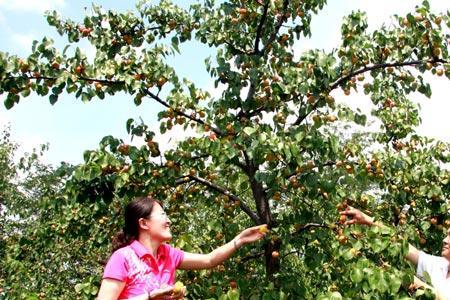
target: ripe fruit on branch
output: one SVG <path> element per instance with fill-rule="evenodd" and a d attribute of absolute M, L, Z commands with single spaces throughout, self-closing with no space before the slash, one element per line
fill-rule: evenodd
<path fill-rule="evenodd" d="M 168 80 L 164 77 L 159 77 L 161 78 L 158 78 L 157 82 L 157 86 L 160 87 L 162 87 L 167 81 Z"/>
<path fill-rule="evenodd" d="M 74 70 L 76 74 L 80 75 L 81 74 L 83 73 L 84 69 L 83 65 L 79 65 L 77 66 L 76 66 Z"/>
<path fill-rule="evenodd" d="M 177 281 L 174 286 L 173 289 L 173 293 L 177 294 L 182 292 L 183 287 L 184 289 L 184 284 L 182 282 L 178 281 Z"/>
<path fill-rule="evenodd" d="M 101 83 L 97 82 L 95 85 L 96 92 L 97 91 L 101 91 L 103 86 L 102 85 Z"/>
<path fill-rule="evenodd" d="M 51 66 L 53 69 L 58 70 L 60 67 L 59 63 L 57 62 L 53 62 Z"/>
<path fill-rule="evenodd" d="M 348 239 L 345 235 L 339 235 L 337 239 L 338 239 L 339 243 L 342 244 L 342 245 L 347 243 Z"/>
<path fill-rule="evenodd" d="M 402 26 L 409 27 L 410 25 L 410 24 L 407 18 L 404 18 L 402 21 Z"/>
<path fill-rule="evenodd" d="M 238 286 L 236 282 L 237 281 L 232 280 L 231 282 L 230 280 L 230 286 L 232 289 L 236 289 Z"/>
<path fill-rule="evenodd" d="M 248 12 L 249 11 L 245 8 L 238 8 L 238 12 L 241 16 L 245 16 Z"/>
<path fill-rule="evenodd" d="M 234 131 L 233 125 L 230 123 L 226 125 L 226 129 L 228 133 L 233 133 Z"/>
<path fill-rule="evenodd" d="M 268 232 L 268 228 L 267 224 L 264 224 L 259 227 L 259 232 L 262 234 L 266 234 Z"/>
<path fill-rule="evenodd" d="M 352 166 L 350 165 L 346 165 L 345 168 L 348 174 L 352 174 L 353 172 L 354 171 Z"/>
<path fill-rule="evenodd" d="M 217 139 L 216 133 L 214 132 L 210 132 L 209 137 L 208 136 L 209 140 L 214 141 L 218 140 Z"/>
<path fill-rule="evenodd" d="M 439 16 L 434 19 L 435 24 L 439 26 L 441 24 L 442 20 L 443 19 Z"/>
<path fill-rule="evenodd" d="M 272 258 L 277 259 L 279 256 L 280 255 L 278 251 L 273 251 L 271 254 Z"/>
<path fill-rule="evenodd" d="M 289 35 L 287 34 L 283 34 L 280 38 L 281 42 L 284 43 L 289 39 Z"/>
<path fill-rule="evenodd" d="M 176 27 L 177 23 L 175 20 L 171 19 L 168 23 L 169 29 L 172 30 Z"/>
<path fill-rule="evenodd" d="M 281 199 L 281 194 L 278 190 L 277 193 L 276 191 L 272 197 L 273 200 L 278 201 Z"/>
<path fill-rule="evenodd" d="M 129 45 L 132 43 L 132 39 L 129 35 L 125 35 L 124 34 L 123 39 L 125 42 L 126 43 Z"/>
<path fill-rule="evenodd" d="M 335 100 L 333 96 L 329 95 L 327 95 L 326 100 L 327 104 L 331 106 L 332 105 L 335 103 Z"/>
<path fill-rule="evenodd" d="M 20 71 L 23 73 L 25 73 L 29 71 L 29 67 L 28 63 L 24 62 L 25 61 L 20 61 L 19 64 Z"/>
<path fill-rule="evenodd" d="M 83 35 L 81 36 L 87 37 L 92 32 L 92 28 L 87 28 L 83 26 L 79 26 L 78 28 L 79 32 Z"/>
<path fill-rule="evenodd" d="M 231 18 L 231 20 L 230 20 L 233 25 L 237 25 L 239 23 L 240 19 L 238 18 Z"/>
<path fill-rule="evenodd" d="M 89 36 L 92 30 L 91 28 L 85 28 L 82 33 L 83 36 L 85 37 Z"/>
<path fill-rule="evenodd" d="M 144 74 L 140 73 L 134 75 L 134 79 L 139 81 L 140 80 L 144 79 L 145 78 Z"/>
<path fill-rule="evenodd" d="M 395 103 L 392 99 L 388 98 L 387 98 L 383 105 L 386 108 L 391 108 L 395 107 Z"/>
<path fill-rule="evenodd" d="M 170 160 L 166 162 L 166 166 L 170 169 L 174 167 L 175 165 L 174 161 Z"/>
<path fill-rule="evenodd" d="M 337 121 L 337 117 L 333 115 L 327 115 L 326 117 L 327 121 L 332 122 L 333 122 Z"/>
<path fill-rule="evenodd" d="M 433 56 L 435 57 L 439 57 L 441 54 L 441 49 L 438 47 L 433 47 L 432 52 L 433 52 Z"/>
<path fill-rule="evenodd" d="M 128 155 L 129 153 L 129 145 L 125 144 L 122 144 L 118 146 L 118 150 L 120 154 L 121 153 L 123 155 Z"/>

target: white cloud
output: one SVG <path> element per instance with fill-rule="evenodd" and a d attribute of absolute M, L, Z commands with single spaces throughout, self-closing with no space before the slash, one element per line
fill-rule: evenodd
<path fill-rule="evenodd" d="M 15 1 L 7 0 L 0 0 L 0 8 L 3 8 L 7 10 L 20 11 L 35 12 L 41 14 L 47 10 L 55 9 L 63 7 L 66 5 L 65 0 L 13 0 Z"/>
<path fill-rule="evenodd" d="M 425 76 L 429 83 L 430 82 L 433 93 L 431 99 L 421 96 L 418 102 L 421 107 L 420 115 L 422 119 L 422 122 L 417 131 L 422 135 L 423 135 L 445 141 L 446 142 L 450 142 L 450 124 L 449 120 L 450 104 L 448 100 L 448 96 L 450 93 L 450 86 L 447 78 L 441 78 L 434 76 Z"/>
<path fill-rule="evenodd" d="M 0 24 L 2 24 L 6 23 L 6 18 L 2 12 L 0 10 Z"/>
<path fill-rule="evenodd" d="M 15 33 L 11 35 L 11 39 L 13 43 L 17 45 L 21 51 L 24 51 L 28 52 L 31 48 L 32 43 L 34 39 L 37 39 L 31 34 L 19 34 Z"/>
<path fill-rule="evenodd" d="M 7 126 L 11 123 L 11 119 L 8 116 L 4 111 L 0 110 L 0 130 Z"/>

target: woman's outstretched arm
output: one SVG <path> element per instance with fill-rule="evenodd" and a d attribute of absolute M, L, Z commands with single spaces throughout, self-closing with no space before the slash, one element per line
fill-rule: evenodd
<path fill-rule="evenodd" d="M 345 210 L 340 212 L 340 214 L 352 218 L 344 223 L 347 225 L 354 224 L 359 224 L 369 226 L 385 226 L 379 222 L 375 222 L 373 218 L 369 216 L 357 209 L 350 206 L 348 206 Z M 419 257 L 419 250 L 415 247 L 409 243 L 409 249 L 407 254 L 405 258 L 415 265 L 417 265 Z"/>
<path fill-rule="evenodd" d="M 220 264 L 229 258 L 237 249 L 246 244 L 254 242 L 264 237 L 267 230 L 267 225 L 260 225 L 262 226 L 257 226 L 246 229 L 239 234 L 231 241 L 217 248 L 208 254 L 185 253 L 183 261 L 179 268 L 182 269 L 205 269 L 212 268 Z"/>

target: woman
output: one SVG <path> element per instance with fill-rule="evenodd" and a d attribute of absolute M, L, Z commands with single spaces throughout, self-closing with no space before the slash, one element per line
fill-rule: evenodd
<path fill-rule="evenodd" d="M 241 246 L 261 239 L 265 234 L 265 225 L 249 228 L 241 232 L 231 241 L 208 254 L 199 254 L 184 252 L 165 243 L 172 238 L 170 230 L 170 221 L 162 207 L 155 199 L 148 197 L 141 197 L 135 199 L 127 205 L 125 212 L 125 223 L 123 231 L 119 232 L 113 242 L 113 253 L 106 266 L 97 300 L 128 299 L 138 300 L 151 299 L 182 299 L 186 289 L 173 288 L 176 269 L 203 269 L 212 268 L 220 264 L 231 256 Z"/>

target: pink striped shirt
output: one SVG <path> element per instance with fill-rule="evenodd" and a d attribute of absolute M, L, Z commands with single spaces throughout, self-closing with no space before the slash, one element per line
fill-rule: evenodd
<path fill-rule="evenodd" d="M 182 263 L 184 256 L 184 252 L 167 244 L 162 244 L 158 249 L 156 258 L 139 242 L 136 240 L 129 245 L 115 251 L 110 258 L 105 268 L 103 278 L 113 279 L 125 282 L 125 287 L 119 297 L 119 299 L 125 299 L 144 294 L 159 288 L 163 285 L 173 285 L 175 281 L 175 270 Z"/>

